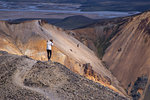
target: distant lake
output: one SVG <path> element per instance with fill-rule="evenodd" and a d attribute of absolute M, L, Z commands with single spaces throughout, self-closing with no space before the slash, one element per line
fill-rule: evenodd
<path fill-rule="evenodd" d="M 141 12 L 135 11 L 126 12 L 112 11 L 92 11 L 90 12 L 86 11 L 74 10 L 68 11 L 70 10 L 38 10 L 30 9 L 28 10 L 24 9 L 26 10 L 22 9 L 19 10 L 15 9 L 0 9 L 0 11 L 20 11 L 24 12 L 22 11 L 27 12 L 31 12 L 29 11 L 38 12 L 45 12 L 56 13 L 60 13 L 69 14 L 67 13 L 72 14 L 95 14 L 100 16 L 101 17 L 111 18 L 120 17 L 128 16 L 140 13 Z"/>

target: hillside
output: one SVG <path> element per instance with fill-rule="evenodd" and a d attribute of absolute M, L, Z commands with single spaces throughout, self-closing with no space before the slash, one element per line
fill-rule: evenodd
<path fill-rule="evenodd" d="M 0 51 L 0 70 L 1 68 L 0 75 L 0 92 L 1 94 L 0 99 L 3 100 L 33 100 L 69 100 L 73 99 L 78 100 L 88 99 L 89 100 L 99 100 L 103 99 L 108 100 L 128 100 L 126 99 L 108 88 L 105 87 L 99 84 L 87 79 L 86 78 L 74 73 L 64 66 L 56 62 L 45 62 L 37 61 L 27 57 L 28 56 L 19 56 L 6 53 L 8 52 Z"/>
<path fill-rule="evenodd" d="M 149 60 L 150 56 L 149 40 L 150 30 L 150 12 L 146 12 L 144 13 L 130 18 L 130 19 L 125 26 L 124 24 L 123 27 L 111 41 L 112 44 L 110 45 L 106 51 L 105 56 L 104 54 L 103 60 L 109 67 L 109 68 L 112 72 L 121 82 L 126 89 L 127 87 L 127 91 L 130 93 L 131 92 L 131 95 L 134 95 L 131 91 L 135 84 L 136 80 L 137 82 L 139 78 L 144 77 L 147 79 L 146 83 L 144 84 L 145 86 L 138 86 L 137 92 L 141 87 L 142 93 L 140 94 L 141 96 L 143 92 L 144 94 L 145 88 L 147 84 L 148 86 L 149 82 L 149 72 L 150 72 L 149 68 L 150 64 Z"/>
<path fill-rule="evenodd" d="M 100 58 L 102 58 L 104 54 L 106 49 L 110 44 L 110 42 L 109 42 L 112 37 L 116 35 L 116 34 L 120 29 L 121 25 L 126 23 L 128 21 L 128 17 L 124 17 L 126 18 L 122 18 L 106 19 L 98 20 L 94 23 L 90 25 L 85 26 L 74 30 L 68 31 L 68 34 L 71 35 L 80 41 L 84 44 L 89 48 L 94 51 L 96 55 Z"/>
<path fill-rule="evenodd" d="M 38 20 L 34 20 L 32 21 L 28 21 L 20 23 L 10 23 L 5 21 L 1 21 L 0 24 L 0 44 L 1 42 L 0 50 L 6 51 L 13 54 L 22 55 L 26 55 L 36 60 L 40 60 L 45 61 L 47 60 L 46 51 L 46 40 L 49 39 L 53 39 L 54 41 L 54 47 L 52 48 L 53 52 L 52 57 L 52 61 L 55 61 L 60 63 L 64 65 L 73 71 L 94 81 L 98 82 L 103 85 L 110 88 L 119 93 L 122 95 L 126 95 L 125 91 L 120 85 L 116 78 L 112 75 L 110 71 L 105 68 L 102 63 L 94 53 L 93 51 L 88 48 L 83 44 L 82 43 L 66 33 L 67 32 L 62 29 L 57 27 L 44 22 L 45 21 Z"/>
<path fill-rule="evenodd" d="M 128 94 L 134 98 L 132 99 L 138 100 L 139 98 L 144 99 L 144 94 L 146 99 L 144 100 L 149 100 L 149 96 L 147 95 L 149 92 L 149 75 L 150 69 L 149 71 L 150 62 L 149 64 L 150 52 L 149 43 L 150 27 L 150 11 L 148 11 L 141 14 L 133 16 L 121 18 L 112 19 L 103 21 L 100 21 L 95 24 L 68 32 L 68 34 L 72 35 L 79 40 L 89 47 L 92 50 L 101 58 L 105 66 L 111 71 L 113 75 L 117 77 Z"/>

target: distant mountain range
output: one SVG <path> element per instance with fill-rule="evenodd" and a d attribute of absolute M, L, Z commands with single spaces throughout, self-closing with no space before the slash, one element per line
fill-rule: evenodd
<path fill-rule="evenodd" d="M 67 17 L 63 19 L 58 19 L 46 18 L 48 19 L 44 18 L 43 20 L 44 20 L 50 24 L 52 24 L 56 26 L 60 27 L 64 29 L 70 29 L 68 30 L 73 29 L 74 29 L 86 26 L 91 24 L 97 21 L 98 20 L 93 19 L 80 15 L 75 15 L 77 16 L 73 16 Z M 9 21 L 9 22 L 14 24 L 15 23 L 20 23 L 25 21 L 34 20 L 39 20 L 42 18 L 20 18 L 22 19 L 17 19 Z"/>
<path fill-rule="evenodd" d="M 150 9 L 150 1 L 148 0 L 122 0 L 123 1 L 117 0 L 37 0 L 39 1 L 35 0 L 13 0 L 13 2 L 47 2 L 60 3 L 73 3 L 82 4 L 80 8 L 82 9 L 80 10 L 87 11 L 145 11 Z M 1 1 L 3 1 L 12 2 L 12 0 L 0 0 Z"/>

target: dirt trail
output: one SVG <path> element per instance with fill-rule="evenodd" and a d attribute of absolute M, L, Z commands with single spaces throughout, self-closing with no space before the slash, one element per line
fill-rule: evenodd
<path fill-rule="evenodd" d="M 37 88 L 33 87 L 25 86 L 23 82 L 25 78 L 25 77 L 28 73 L 32 67 L 37 61 L 32 60 L 28 60 L 28 64 L 30 64 L 25 67 L 18 67 L 13 77 L 13 81 L 14 85 L 16 85 L 22 88 L 36 92 L 43 95 L 43 97 L 44 95 L 46 99 L 53 100 L 61 100 L 55 95 L 57 94 L 55 94 L 51 91 L 49 90 L 51 89 L 45 88 Z"/>

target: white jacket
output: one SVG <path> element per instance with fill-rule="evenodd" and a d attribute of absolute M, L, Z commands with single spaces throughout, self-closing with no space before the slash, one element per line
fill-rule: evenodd
<path fill-rule="evenodd" d="M 51 50 L 51 48 L 53 44 L 52 42 L 48 40 L 47 43 L 47 50 Z"/>

